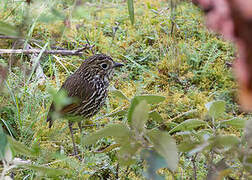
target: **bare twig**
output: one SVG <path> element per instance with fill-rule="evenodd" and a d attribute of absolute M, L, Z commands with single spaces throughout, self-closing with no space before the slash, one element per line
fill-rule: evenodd
<path fill-rule="evenodd" d="M 87 43 L 86 45 L 83 45 L 85 46 L 81 48 L 76 50 L 46 50 L 45 49 L 44 54 L 53 54 L 70 55 L 79 55 L 77 56 L 83 55 L 83 52 L 84 50 L 92 48 L 94 46 L 90 47 Z M 36 54 L 41 52 L 41 49 L 0 49 L 0 54 L 23 54 L 21 53 L 26 54 L 34 54 L 34 53 Z"/>

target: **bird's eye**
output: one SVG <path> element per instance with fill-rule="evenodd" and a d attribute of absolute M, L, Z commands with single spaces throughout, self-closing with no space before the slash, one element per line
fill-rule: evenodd
<path fill-rule="evenodd" d="M 107 69 L 108 67 L 109 66 L 105 63 L 101 64 L 101 66 L 103 69 Z"/>

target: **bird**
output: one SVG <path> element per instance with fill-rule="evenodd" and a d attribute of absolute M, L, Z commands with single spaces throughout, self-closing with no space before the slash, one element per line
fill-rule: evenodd
<path fill-rule="evenodd" d="M 73 74 L 68 77 L 62 85 L 58 93 L 63 90 L 67 93 L 67 97 L 78 99 L 67 105 L 63 106 L 59 112 L 59 114 L 65 117 L 71 116 L 76 117 L 80 117 L 81 120 L 78 121 L 78 125 L 81 133 L 82 131 L 82 125 L 81 121 L 90 118 L 99 112 L 99 111 L 104 104 L 106 99 L 108 95 L 108 88 L 113 76 L 114 70 L 115 68 L 123 66 L 123 64 L 116 62 L 109 56 L 105 54 L 96 54 L 86 59 L 81 65 Z M 49 124 L 49 128 L 51 128 L 54 121 L 53 114 L 56 110 L 54 102 L 52 102 L 49 109 L 47 117 L 47 121 Z M 74 151 L 75 156 L 78 154 L 74 139 L 72 127 L 75 121 L 68 120 L 68 125 L 71 135 Z"/>

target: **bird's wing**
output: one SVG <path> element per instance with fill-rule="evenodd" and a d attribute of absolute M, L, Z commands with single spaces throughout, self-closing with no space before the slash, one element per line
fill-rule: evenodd
<path fill-rule="evenodd" d="M 80 105 L 80 102 L 87 101 L 92 94 L 93 93 L 92 86 L 90 86 L 88 81 L 84 79 L 80 79 L 80 76 L 75 76 L 77 75 L 73 74 L 66 80 L 62 86 L 59 91 L 61 90 L 65 90 L 67 93 L 68 97 L 70 97 L 77 98 L 75 102 L 65 106 L 61 109 L 60 113 L 63 114 L 71 113 L 78 109 Z M 53 104 L 52 102 L 47 118 L 47 122 L 49 122 L 49 128 L 52 126 L 53 122 L 52 118 L 52 114 L 55 110 L 54 102 Z"/>

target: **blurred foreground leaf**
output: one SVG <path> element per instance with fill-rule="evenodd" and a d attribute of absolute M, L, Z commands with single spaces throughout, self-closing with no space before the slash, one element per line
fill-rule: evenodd
<path fill-rule="evenodd" d="M 213 101 L 206 104 L 205 105 L 208 111 L 208 113 L 211 117 L 216 118 L 217 118 L 223 114 L 225 110 L 225 101 L 221 101 L 221 100 L 219 101 Z"/>
<path fill-rule="evenodd" d="M 148 114 L 149 108 L 147 103 L 144 99 L 144 101 L 141 101 L 134 109 L 132 117 L 131 126 L 134 130 L 140 134 L 145 130 L 144 126 L 148 119 Z"/>
<path fill-rule="evenodd" d="M 178 146 L 179 151 L 182 152 L 188 152 L 192 150 L 198 146 L 199 144 L 200 146 L 200 142 L 195 141 L 195 142 L 188 140 L 181 142 Z"/>
<path fill-rule="evenodd" d="M 7 141 L 7 137 L 5 133 L 4 133 L 1 124 L 0 127 L 0 159 L 3 159 L 5 154 L 6 147 L 8 142 Z"/>
<path fill-rule="evenodd" d="M 8 137 L 8 141 L 10 145 L 10 146 L 14 151 L 15 153 L 25 155 L 31 157 L 38 157 L 40 152 L 38 147 L 31 148 L 27 148 L 26 146 L 10 137 Z"/>
<path fill-rule="evenodd" d="M 19 36 L 19 32 L 18 32 L 16 27 L 7 23 L 0 21 L 0 34 L 1 34 L 9 36 L 17 36 L 17 37 Z"/>
<path fill-rule="evenodd" d="M 124 141 L 125 139 L 125 137 L 130 137 L 131 135 L 131 133 L 129 129 L 126 125 L 122 124 L 111 124 L 96 132 L 92 133 L 84 138 L 82 142 L 84 146 L 85 145 L 90 145 L 96 143 L 99 139 L 110 136 L 114 137 L 117 142 L 119 143 Z"/>
<path fill-rule="evenodd" d="M 156 151 L 162 156 L 165 158 L 167 165 L 167 166 L 170 170 L 175 171 L 177 167 L 178 163 L 178 154 L 176 144 L 175 142 L 167 132 L 163 132 L 158 130 L 152 130 L 148 132 L 146 134 L 150 139 L 154 146 L 155 151 Z"/>
<path fill-rule="evenodd" d="M 65 175 L 70 173 L 72 172 L 62 169 L 58 169 L 42 166 L 36 165 L 32 165 L 26 164 L 28 165 L 23 165 L 26 167 L 35 171 L 39 173 L 38 175 L 43 176 L 54 177 L 62 175 Z"/>
<path fill-rule="evenodd" d="M 236 136 L 232 135 L 227 135 L 223 136 L 216 136 L 210 139 L 211 142 L 212 140 L 211 146 L 220 148 L 227 147 L 231 147 L 236 145 L 239 144 L 240 140 Z"/>
<path fill-rule="evenodd" d="M 161 169 L 159 168 L 164 168 L 168 167 L 168 165 L 165 159 L 156 152 L 152 150 L 144 149 L 143 149 L 141 153 L 141 158 L 145 160 L 147 163 L 147 172 L 144 172 L 144 176 L 148 179 L 159 180 L 164 180 L 165 178 L 157 174 L 157 170 Z"/>
<path fill-rule="evenodd" d="M 169 133 L 173 133 L 179 131 L 183 131 L 192 130 L 192 129 L 208 124 L 205 121 L 197 119 L 189 119 L 181 123 L 169 131 Z"/>
<path fill-rule="evenodd" d="M 219 123 L 222 125 L 226 125 L 231 126 L 235 128 L 244 128 L 246 121 L 245 119 L 240 118 L 236 117 L 238 118 L 233 118 L 229 120 L 224 120 Z"/>
<path fill-rule="evenodd" d="M 128 111 L 128 122 L 131 123 L 132 121 L 132 115 L 134 110 L 138 103 L 140 103 L 140 102 L 145 100 L 148 104 L 154 104 L 159 103 L 165 100 L 165 97 L 164 96 L 152 95 L 143 95 L 141 96 L 136 96 L 131 100 L 131 104 Z"/>

